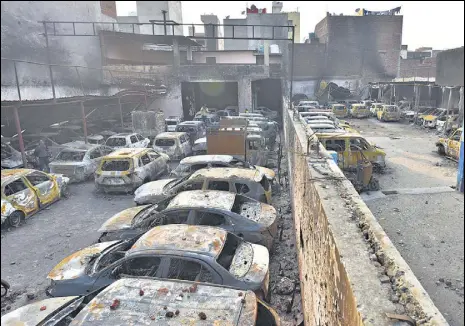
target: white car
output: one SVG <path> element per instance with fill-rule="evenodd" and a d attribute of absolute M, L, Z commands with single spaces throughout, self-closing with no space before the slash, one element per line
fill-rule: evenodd
<path fill-rule="evenodd" d="M 114 148 L 112 149 L 125 148 L 145 148 L 149 146 L 150 140 L 147 138 L 145 138 L 139 134 L 135 133 L 121 133 L 112 136 L 107 139 L 105 145 Z"/>

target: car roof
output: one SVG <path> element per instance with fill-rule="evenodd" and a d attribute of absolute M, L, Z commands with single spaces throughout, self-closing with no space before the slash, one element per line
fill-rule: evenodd
<path fill-rule="evenodd" d="M 114 151 L 105 157 L 106 159 L 113 158 L 128 158 L 137 156 L 141 154 L 150 150 L 149 148 L 121 148 Z"/>
<path fill-rule="evenodd" d="M 364 138 L 360 134 L 343 132 L 339 132 L 341 133 L 327 133 L 329 134 L 322 133 L 318 135 L 318 138 Z"/>
<path fill-rule="evenodd" d="M 263 173 L 257 171 L 259 170 L 228 167 L 229 168 L 206 168 L 198 170 L 192 174 L 189 179 L 193 179 L 199 177 L 217 179 L 227 179 L 231 178 L 248 179 L 256 182 L 260 182 L 263 177 Z"/>
<path fill-rule="evenodd" d="M 169 139 L 176 139 L 187 133 L 184 132 L 164 132 L 159 134 L 154 138 L 157 139 L 162 139 L 160 138 Z"/>
<path fill-rule="evenodd" d="M 235 193 L 226 191 L 208 190 L 193 190 L 191 191 L 184 191 L 180 193 L 172 199 L 166 209 L 187 208 L 206 208 L 224 210 L 230 211 L 234 203 L 236 197 Z"/>
<path fill-rule="evenodd" d="M 29 169 L 5 169 L 1 170 L 1 185 L 6 184 L 22 176 L 23 176 L 27 175 L 37 170 Z"/>
<path fill-rule="evenodd" d="M 219 162 L 222 163 L 227 163 L 231 162 L 234 158 L 233 156 L 229 155 L 198 155 L 194 156 L 190 156 L 185 158 L 181 160 L 179 164 L 192 164 L 211 163 Z"/>
<path fill-rule="evenodd" d="M 144 324 L 169 325 L 239 325 L 254 324 L 258 306 L 255 294 L 251 291 L 234 289 L 216 285 L 177 280 L 162 280 L 143 278 L 123 278 L 114 282 L 92 299 L 73 320 L 73 325 L 86 325 L 90 324 L 107 325 L 118 325 L 123 324 L 140 325 Z M 107 308 L 116 298 L 120 299 L 118 308 L 114 310 Z M 203 312 L 208 319 L 203 323 L 198 316 Z M 173 318 L 166 317 L 167 312 L 175 313 L 179 313 Z M 142 289 L 144 294 L 140 295 Z"/>
<path fill-rule="evenodd" d="M 193 252 L 216 258 L 220 253 L 226 240 L 227 232 L 223 229 L 207 226 L 200 226 L 180 224 L 172 224 L 154 227 L 141 236 L 126 253 L 126 256 L 131 256 L 144 251 L 151 250 L 164 250 L 187 251 Z"/>
<path fill-rule="evenodd" d="M 87 144 L 83 141 L 74 141 L 72 142 L 66 143 L 61 146 L 65 146 L 65 148 L 61 151 L 86 151 L 94 148 L 100 145 L 92 144 Z"/>
<path fill-rule="evenodd" d="M 108 138 L 126 137 L 134 134 L 135 133 L 133 133 L 120 133 L 113 135 Z"/>
<path fill-rule="evenodd" d="M 203 123 L 202 121 L 184 121 L 179 124 L 177 125 L 181 126 L 185 125 L 190 126 L 195 125 L 199 125 Z"/>

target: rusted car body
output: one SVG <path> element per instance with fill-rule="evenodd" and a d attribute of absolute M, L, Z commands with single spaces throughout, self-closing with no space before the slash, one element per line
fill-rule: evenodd
<path fill-rule="evenodd" d="M 38 211 L 60 199 L 64 195 L 66 195 L 69 178 L 62 175 L 54 174 L 48 174 L 40 171 L 29 169 L 14 169 L 10 170 L 1 170 L 1 224 L 7 221 L 10 225 L 15 227 L 19 225 L 23 219 L 28 218 Z"/>
<path fill-rule="evenodd" d="M 192 148 L 192 154 L 195 155 L 203 155 L 207 154 L 207 139 L 205 136 L 194 141 Z"/>
<path fill-rule="evenodd" d="M 269 253 L 266 247 L 249 243 L 231 233 L 217 227 L 182 225 L 165 225 L 152 228 L 138 239 L 124 242 L 119 241 L 103 242 L 81 250 L 64 259 L 49 273 L 48 277 L 52 282 L 47 293 L 52 296 L 80 295 L 96 291 L 112 283 L 123 275 L 151 277 L 165 279 L 178 279 L 226 285 L 245 290 L 253 290 L 264 298 L 268 296 L 269 262 Z"/>
<path fill-rule="evenodd" d="M 68 319 L 74 317 L 81 308 L 85 302 L 85 297 L 73 296 L 65 296 L 67 297 L 50 298 L 38 301 L 21 307 L 1 317 L 1 326 L 32 325 L 62 326 L 70 324 L 69 323 Z"/>
<path fill-rule="evenodd" d="M 145 204 L 155 203 L 169 196 L 188 190 L 212 190 L 229 191 L 242 194 L 249 197 L 265 203 L 271 204 L 271 187 L 270 183 L 265 175 L 257 170 L 237 168 L 209 168 L 199 170 L 188 176 L 178 179 L 165 179 L 147 183 L 138 188 L 135 192 L 134 200 L 138 205 Z M 243 187 L 244 184 L 248 187 Z"/>
<path fill-rule="evenodd" d="M 206 133 L 206 127 L 204 122 L 202 121 L 183 121 L 177 125 L 175 131 L 178 132 L 186 132 L 189 136 L 190 142 L 191 140 L 191 146 L 194 142 L 194 141 L 200 138 L 205 137 Z"/>
<path fill-rule="evenodd" d="M 183 191 L 175 196 L 166 199 L 154 205 L 145 205 L 128 208 L 114 215 L 103 224 L 98 231 L 103 233 L 98 241 L 122 240 L 129 239 L 148 231 L 152 227 L 160 225 L 179 224 L 217 226 L 237 235 L 249 242 L 262 245 L 270 249 L 277 234 L 277 215 L 275 207 L 232 192 L 205 190 Z"/>
<path fill-rule="evenodd" d="M 138 187 L 147 182 L 158 179 L 157 177 L 169 171 L 168 163 L 169 159 L 168 155 L 146 148 L 127 148 L 117 150 L 102 158 L 99 166 L 95 174 L 95 184 L 97 189 L 107 192 L 131 192 Z"/>
<path fill-rule="evenodd" d="M 149 146 L 150 140 L 147 138 L 145 138 L 139 134 L 135 133 L 122 133 L 111 136 L 106 140 L 105 145 L 111 147 L 115 149 L 126 148 L 145 148 Z"/>
<path fill-rule="evenodd" d="M 3 140 L 3 136 L 2 138 L 1 145 L 1 168 L 4 169 L 9 169 L 22 168 L 24 165 L 22 159 L 21 153 L 8 144 L 7 142 Z"/>
<path fill-rule="evenodd" d="M 265 174 L 267 178 L 271 181 L 275 178 L 275 172 L 271 169 L 260 166 L 253 165 L 243 160 L 235 158 L 231 155 L 199 155 L 185 158 L 182 160 L 180 162 L 176 169 L 172 170 L 170 176 L 175 178 L 184 177 L 200 169 L 210 167 L 230 167 L 243 168 L 256 169 Z"/>
<path fill-rule="evenodd" d="M 451 133 L 448 138 L 441 138 L 436 142 L 437 150 L 440 155 L 445 155 L 455 160 L 459 161 L 461 137 L 463 129 L 459 128 Z"/>
<path fill-rule="evenodd" d="M 159 152 L 164 153 L 170 157 L 170 159 L 181 159 L 192 154 L 192 148 L 189 139 L 189 135 L 184 132 L 166 132 L 158 134 L 155 138 L 153 145 L 153 149 Z"/>
<path fill-rule="evenodd" d="M 75 142 L 71 144 L 65 144 L 67 148 L 63 149 L 57 156 L 54 161 L 49 164 L 50 170 L 53 173 L 59 173 L 69 177 L 71 182 L 77 182 L 84 181 L 93 176 L 102 158 L 103 157 L 110 154 L 113 150 L 113 148 L 102 145 L 85 144 L 84 142 Z"/>
<path fill-rule="evenodd" d="M 71 324 L 76 326 L 93 324 L 98 325 L 179 325 L 229 325 L 280 326 L 280 320 L 276 312 L 264 303 L 251 291 L 243 291 L 222 286 L 177 280 L 165 281 L 142 278 L 124 278 L 115 282 L 101 292 L 87 305 L 80 311 Z M 115 298 L 119 298 L 116 309 L 108 308 L 115 303 Z"/>
<path fill-rule="evenodd" d="M 355 118 L 365 118 L 369 117 L 371 113 L 369 109 L 364 104 L 358 103 L 354 103 L 356 104 L 352 104 L 350 110 L 350 116 L 354 117 Z"/>

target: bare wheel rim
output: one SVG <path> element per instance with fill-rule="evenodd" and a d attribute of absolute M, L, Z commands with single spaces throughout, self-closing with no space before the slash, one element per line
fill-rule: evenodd
<path fill-rule="evenodd" d="M 17 212 L 13 212 L 8 218 L 9 224 L 13 227 L 18 227 L 20 225 L 22 217 L 22 214 L 16 211 Z"/>

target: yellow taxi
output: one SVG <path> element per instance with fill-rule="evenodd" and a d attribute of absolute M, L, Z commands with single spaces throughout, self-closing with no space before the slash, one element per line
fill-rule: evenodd
<path fill-rule="evenodd" d="M 332 111 L 337 118 L 344 118 L 348 117 L 349 113 L 349 112 L 346 105 L 342 104 L 333 104 L 332 107 Z"/>
<path fill-rule="evenodd" d="M 341 169 L 356 168 L 358 163 L 366 158 L 368 160 L 372 163 L 374 168 L 378 170 L 383 170 L 386 166 L 385 158 L 386 154 L 384 151 L 374 145 L 369 143 L 364 137 L 359 134 L 351 133 L 323 133 L 317 135 L 318 139 L 327 150 L 331 150 L 338 153 L 338 164 Z"/>
<path fill-rule="evenodd" d="M 463 128 L 459 128 L 452 132 L 448 138 L 440 138 L 436 144 L 438 151 L 439 155 L 445 155 L 453 159 L 457 160 L 459 159 L 460 149 L 461 137 Z"/>
<path fill-rule="evenodd" d="M 377 119 L 384 122 L 385 121 L 400 121 L 401 117 L 401 113 L 399 108 L 395 105 L 383 105 L 381 109 L 377 111 Z"/>
<path fill-rule="evenodd" d="M 7 223 L 13 227 L 19 226 L 22 220 L 31 216 L 40 210 L 50 205 L 61 198 L 68 196 L 68 187 L 69 179 L 60 174 L 49 174 L 41 171 L 30 169 L 11 169 L 11 170 L 1 170 L 1 224 Z"/>

